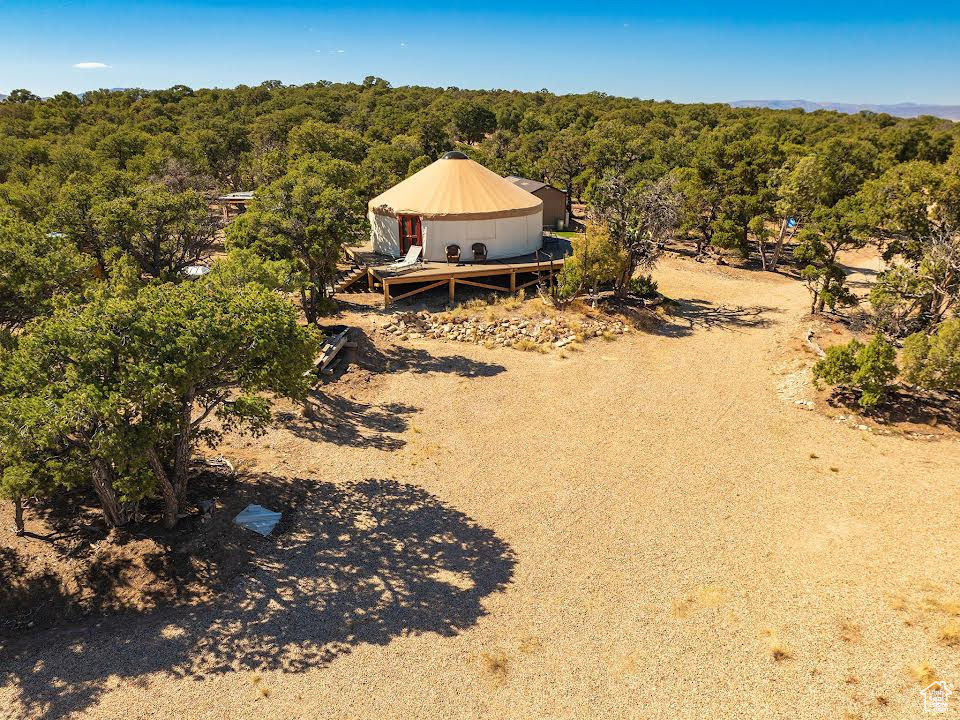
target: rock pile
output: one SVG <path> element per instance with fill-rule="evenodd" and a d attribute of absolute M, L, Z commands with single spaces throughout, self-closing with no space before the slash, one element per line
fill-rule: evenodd
<path fill-rule="evenodd" d="M 495 346 L 518 346 L 529 348 L 548 346 L 559 349 L 574 342 L 606 335 L 620 335 L 630 331 L 629 325 L 615 318 L 529 318 L 520 316 L 492 319 L 464 315 L 436 314 L 422 311 L 398 313 L 392 317 L 383 330 L 401 339 L 415 339 L 426 338 L 443 339 Z"/>

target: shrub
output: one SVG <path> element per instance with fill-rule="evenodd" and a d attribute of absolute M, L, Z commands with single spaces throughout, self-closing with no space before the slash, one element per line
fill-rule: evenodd
<path fill-rule="evenodd" d="M 630 285 L 630 291 L 634 294 L 646 298 L 655 297 L 658 293 L 658 286 L 657 281 L 653 280 L 652 275 L 641 275 L 632 279 Z"/>
<path fill-rule="evenodd" d="M 960 390 L 960 318 L 955 318 L 941 323 L 932 337 L 921 332 L 911 335 L 905 340 L 902 355 L 904 375 L 907 381 L 928 389 L 939 390 Z"/>
<path fill-rule="evenodd" d="M 897 376 L 896 353 L 895 348 L 879 332 L 866 345 L 854 339 L 846 345 L 833 347 L 828 350 L 825 357 L 816 363 L 813 369 L 814 377 L 833 385 L 848 385 L 858 389 L 860 393 L 859 404 L 865 409 L 872 409 L 884 400 L 889 383 Z"/>
<path fill-rule="evenodd" d="M 599 286 L 613 284 L 623 273 L 627 263 L 627 255 L 611 238 L 606 226 L 592 222 L 587 224 L 586 232 L 575 236 L 571 241 L 573 252 L 572 257 L 568 258 L 558 276 L 558 294 L 561 299 L 570 299 L 588 287 L 596 290 Z"/>

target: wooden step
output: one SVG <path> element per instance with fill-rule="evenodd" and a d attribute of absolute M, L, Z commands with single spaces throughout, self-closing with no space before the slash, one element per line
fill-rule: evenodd
<path fill-rule="evenodd" d="M 341 292 L 348 288 L 361 278 L 365 276 L 367 271 L 366 268 L 361 267 L 357 267 L 340 276 L 335 282 L 333 288 L 334 292 Z"/>

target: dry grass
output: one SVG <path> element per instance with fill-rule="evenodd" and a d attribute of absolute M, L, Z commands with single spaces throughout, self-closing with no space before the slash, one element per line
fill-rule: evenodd
<path fill-rule="evenodd" d="M 960 602 L 953 600 L 945 600 L 939 597 L 931 596 L 927 596 L 923 602 L 925 610 L 933 611 L 956 617 L 960 617 Z"/>
<path fill-rule="evenodd" d="M 840 635 L 842 640 L 847 643 L 858 643 L 862 638 L 861 628 L 855 623 L 847 621 L 841 621 L 840 626 Z"/>
<path fill-rule="evenodd" d="M 960 644 L 960 624 L 955 621 L 952 621 L 941 627 L 938 636 L 939 640 L 946 645 L 953 646 Z"/>
<path fill-rule="evenodd" d="M 527 338 L 521 338 L 514 342 L 512 346 L 514 349 L 527 352 L 531 351 L 538 350 L 540 346 L 537 342 Z"/>
<path fill-rule="evenodd" d="M 520 652 L 527 654 L 533 654 L 543 650 L 543 644 L 540 638 L 535 636 L 529 636 L 521 640 L 519 647 Z"/>
<path fill-rule="evenodd" d="M 772 640 L 769 645 L 769 651 L 771 656 L 776 662 L 780 662 L 791 659 L 793 656 L 791 652 L 784 643 L 776 640 Z"/>
<path fill-rule="evenodd" d="M 921 686 L 925 686 L 938 679 L 937 673 L 933 666 L 928 661 L 922 661 L 912 665 L 908 668 L 908 672 L 915 682 Z"/>
<path fill-rule="evenodd" d="M 776 662 L 782 662 L 793 658 L 793 652 L 778 637 L 775 631 L 769 628 L 766 628 L 761 631 L 761 636 L 767 640 L 767 649 L 771 658 Z"/>
<path fill-rule="evenodd" d="M 496 684 L 501 685 L 505 683 L 509 672 L 509 662 L 504 652 L 498 650 L 489 653 L 485 652 L 481 654 L 481 658 L 485 672 Z"/>
<path fill-rule="evenodd" d="M 679 619 L 685 619 L 697 611 L 716 608 L 726 603 L 729 599 L 729 592 L 723 587 L 716 585 L 704 585 L 696 588 L 681 600 L 675 601 L 672 606 L 672 615 Z"/>
<path fill-rule="evenodd" d="M 514 295 L 509 295 L 499 299 L 497 301 L 501 306 L 507 310 L 514 310 L 518 309 L 523 305 L 525 298 L 525 290 L 522 289 Z"/>

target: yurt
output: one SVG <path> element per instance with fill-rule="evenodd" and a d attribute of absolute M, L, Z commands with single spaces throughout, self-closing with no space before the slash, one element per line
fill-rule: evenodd
<path fill-rule="evenodd" d="M 472 247 L 476 242 L 486 245 L 487 259 L 502 259 L 529 254 L 542 247 L 542 203 L 540 199 L 472 160 L 460 151 L 453 151 L 371 200 L 368 209 L 374 251 L 397 257 L 407 254 L 411 245 L 422 245 L 424 260 L 443 262 L 447 257 L 447 245 L 458 245 L 464 260 L 473 259 Z"/>

